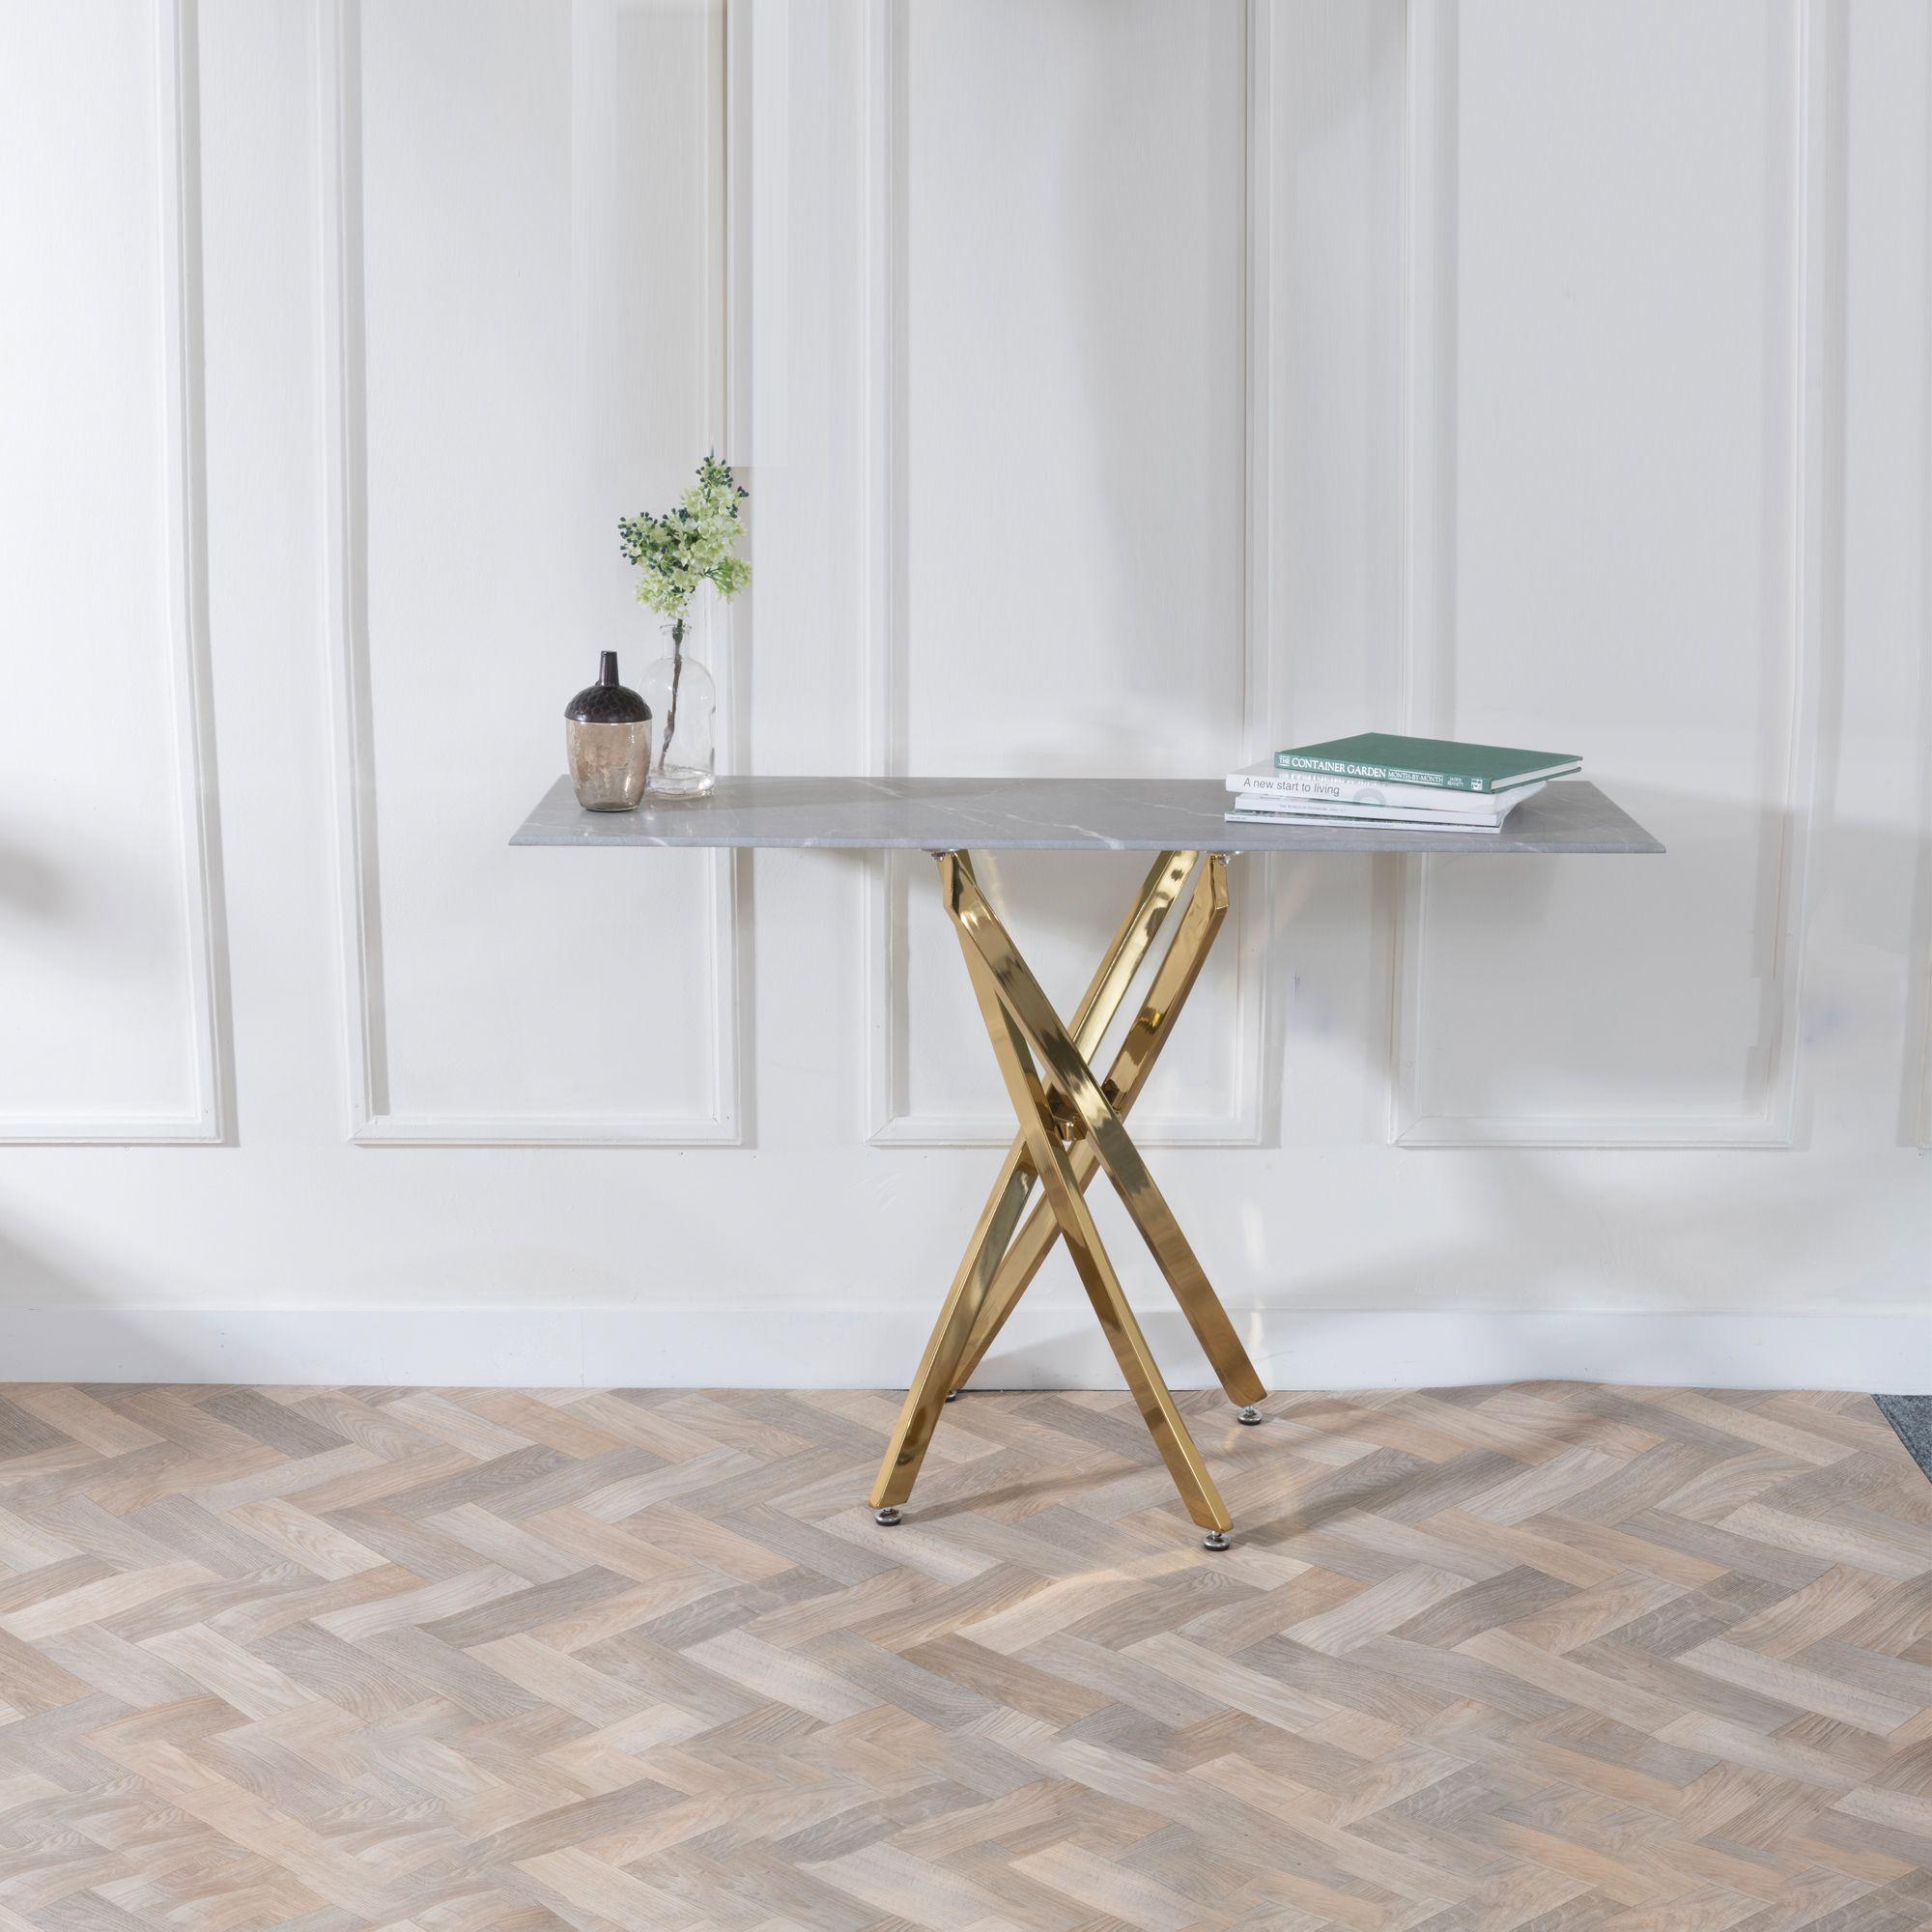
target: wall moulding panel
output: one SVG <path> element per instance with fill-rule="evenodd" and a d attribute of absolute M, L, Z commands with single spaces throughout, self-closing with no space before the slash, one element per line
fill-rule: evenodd
<path fill-rule="evenodd" d="M 164 664 L 166 799 L 153 809 L 175 821 L 172 893 L 178 895 L 182 947 L 179 964 L 181 1048 L 178 1056 L 187 1090 L 179 1107 L 84 1107 L 70 1113 L 30 1107 L 0 1113 L 0 1144 L 80 1145 L 220 1145 L 228 1142 L 233 1108 L 225 934 L 208 629 L 202 385 L 202 285 L 198 207 L 199 158 L 194 0 L 155 0 L 146 10 L 154 71 L 154 178 L 158 305 L 151 402 L 160 456 L 155 502 L 159 610 L 153 614 Z M 113 641 L 83 638 L 89 671 L 111 668 Z M 43 797 L 69 790 L 82 775 L 70 765 L 45 775 Z M 18 449 L 33 449 L 35 428 L 13 419 L 8 430 Z M 112 765 L 123 761 L 105 742 L 88 747 L 89 753 Z M 74 802 L 114 811 L 120 803 L 100 793 Z M 86 1023 L 97 1037 L 114 1025 L 95 1009 Z M 60 494 L 49 464 L 38 486 L 51 499 Z M 36 996 L 21 984 L 14 996 L 31 1020 Z M 62 429 L 70 443 L 87 432 L 69 419 Z M 37 864 L 30 846 L 21 863 L 28 877 Z M 62 675 L 77 680 L 85 671 L 74 663 Z M 62 853 L 85 867 L 87 854 Z M 71 754 L 72 743 L 45 742 Z M 130 31 L 116 51 L 137 43 Z M 14 535 L 32 543 L 16 521 Z M 51 629 L 36 646 L 56 640 Z"/>
<path fill-rule="evenodd" d="M 1918 1022 L 1920 1037 L 1918 1072 L 1915 1144 L 1921 1152 L 1932 1152 L 1932 992 L 1921 1000 Z"/>
<path fill-rule="evenodd" d="M 915 288 L 913 259 L 954 215 L 928 229 L 915 205 L 915 138 L 939 140 L 916 104 L 915 35 L 944 35 L 954 10 L 881 0 L 865 13 L 866 245 L 863 253 L 865 524 L 862 765 L 883 773 L 987 768 L 1024 730 L 1045 759 L 1061 757 L 1097 710 L 1117 711 L 1121 668 L 1096 660 L 1088 701 L 1059 710 L 1031 684 L 1027 665 L 989 666 L 970 696 L 972 745 L 950 754 L 923 744 L 917 712 L 948 652 L 926 614 L 949 606 L 956 558 L 921 552 L 915 508 L 939 466 L 915 454 L 922 430 L 913 355 L 936 298 Z M 1235 481 L 1227 622 L 1203 621 L 1198 645 L 1185 618 L 1176 624 L 1166 687 L 1144 692 L 1144 710 L 1158 714 L 1196 667 L 1225 651 L 1214 670 L 1232 698 L 1206 758 L 1254 760 L 1271 741 L 1268 633 L 1268 190 L 1272 127 L 1268 0 L 1245 0 L 1239 9 L 1003 10 L 996 39 L 1068 90 L 1070 112 L 1081 109 L 1078 83 L 1131 102 L 1146 95 L 1150 75 L 1116 71 L 1136 58 L 1152 68 L 1149 35 L 1184 26 L 1189 84 L 1221 88 L 1239 101 L 1236 117 L 1178 116 L 1204 142 L 1229 128 L 1239 144 L 1222 209 L 1239 239 L 1227 283 L 1228 437 L 1214 473 Z M 924 857 L 878 854 L 864 876 L 867 1138 L 878 1146 L 1006 1146 L 1013 1130 L 986 1061 L 984 1107 L 922 1101 L 920 1086 L 953 1090 L 949 1076 L 915 1077 L 915 1044 L 945 1035 L 934 1002 L 970 1006 Z M 1210 1092 L 1163 1095 L 1167 1065 L 1136 1117 L 1136 1137 L 1148 1145 L 1262 1146 L 1275 1131 L 1267 1065 L 1271 1021 L 1267 951 L 1274 921 L 1272 861 L 1237 860 L 1229 930 L 1197 1002 L 1196 1053 L 1233 1034 Z M 1073 922 L 1092 963 L 1144 867 L 1122 866 L 1118 882 L 1096 880 L 1091 862 L 1020 854 L 1021 863 L 988 867 L 985 879 L 1053 992 L 1052 958 L 1033 951 L 1044 922 L 1048 948 L 1074 956 Z M 1067 150 L 1054 147 L 1041 197 L 1063 199 L 1037 230 L 998 234 L 999 282 L 1023 313 L 1030 277 L 1078 273 L 1077 251 L 1057 253 L 1042 235 L 1092 234 Z M 1147 396 L 1100 389 L 1092 341 L 1043 349 L 1069 387 L 1091 379 L 1094 411 L 1135 413 Z M 1002 613 L 989 582 L 983 621 L 1061 639 L 1065 653 L 1094 646 L 1037 607 Z M 1056 463 L 1051 438 L 1005 401 L 1010 468 Z M 1083 741 L 1083 770 L 1142 768 L 1137 741 L 1112 753 Z M 1110 474 L 1134 489 L 1158 469 L 1141 447 L 1124 451 Z M 1084 268 L 1101 285 L 1120 234 L 1106 230 Z M 1081 526 L 1089 554 L 1105 554 L 1109 527 L 1101 519 Z M 1179 264 L 1173 272 L 1196 301 L 1212 300 Z M 1119 510 L 1113 536 L 1149 509 L 1138 502 Z M 961 73 L 947 88 L 971 91 L 984 77 Z M 959 376 L 965 389 L 990 379 L 978 367 Z M 1155 486 L 1185 496 L 1186 483 L 1161 476 Z M 1089 497 L 1104 495 L 1104 477 L 1087 483 Z M 1010 99 L 1001 111 L 1031 119 Z"/>
<path fill-rule="evenodd" d="M 1913 923 L 1913 942 L 1917 949 L 1907 976 L 1906 1065 L 1903 1081 L 1908 1093 L 1905 1137 L 1922 1152 L 1932 1152 L 1932 751 L 1928 751 L 1921 779 L 1923 788 L 1916 883 L 1918 913 Z M 1932 554 L 1928 554 L 1926 568 L 1924 639 L 1922 642 L 1927 683 L 1932 685 Z M 1926 437 L 1928 498 L 1932 498 L 1932 423 L 1928 421 Z M 1932 271 L 1932 237 L 1928 237 L 1927 265 Z M 1932 399 L 1932 378 L 1928 376 L 1927 396 Z"/>
<path fill-rule="evenodd" d="M 1692 235 L 1725 189 L 1763 221 L 1756 256 L 1731 255 L 1709 272 L 1762 289 L 1763 377 L 1754 426 L 1763 477 L 1754 526 L 1711 533 L 1712 564 L 1678 562 L 1688 610 L 1756 598 L 1766 621 L 1730 625 L 1734 647 L 1756 652 L 1757 733 L 1709 798 L 1693 795 L 1703 751 L 1694 728 L 1678 731 L 1646 776 L 1639 735 L 1608 701 L 1579 699 L 1567 728 L 1556 698 L 1523 700 L 1521 727 L 1547 738 L 1597 730 L 1610 755 L 1588 760 L 1672 846 L 1648 879 L 1592 878 L 1631 918 L 1570 940 L 1570 955 L 1533 930 L 1541 895 L 1583 886 L 1514 867 L 1507 896 L 1480 859 L 1391 861 L 1382 870 L 1392 939 L 1388 1140 L 1402 1147 L 1790 1147 L 1798 1115 L 1801 993 L 1824 669 L 1841 648 L 1845 14 L 1841 0 L 1784 0 L 1776 7 L 1711 16 L 1691 54 L 1720 67 L 1708 36 L 1734 35 L 1742 71 L 1764 74 L 1762 100 L 1718 100 L 1733 133 L 1760 116 L 1763 175 L 1712 187 L 1682 227 Z M 1520 478 L 1544 459 L 1561 467 L 1539 485 L 1554 493 L 1629 453 L 1545 447 L 1518 420 L 1497 433 L 1491 390 L 1471 412 L 1465 386 L 1493 355 L 1494 298 L 1469 328 L 1471 246 L 1493 278 L 1505 222 L 1537 223 L 1515 242 L 1552 282 L 1554 189 L 1512 185 L 1506 210 L 1471 201 L 1480 188 L 1500 197 L 1493 115 L 1466 108 L 1487 43 L 1464 31 L 1479 18 L 1492 35 L 1508 23 L 1448 1 L 1408 9 L 1405 496 L 1406 613 L 1399 668 L 1409 729 L 1502 738 L 1516 721 L 1506 678 L 1529 649 L 1488 669 L 1497 609 L 1484 602 L 1509 544 L 1532 554 L 1543 533 L 1521 527 Z M 1580 1104 L 1508 1058 L 1533 1052 L 1501 1024 L 1505 993 L 1469 994 L 1474 980 L 1552 968 L 1575 969 L 1578 1009 L 1605 1001 L 1609 1032 L 1647 1001 L 1664 1039 L 1749 1012 L 1748 1034 L 1721 1047 L 1741 1072 L 1734 1108 L 1715 1069 L 1688 1098 L 1668 1091 L 1676 1069 L 1668 1050 L 1578 1046 L 1547 1056 L 1571 1090 L 1600 1086 L 1605 1104 Z M 1705 341 L 1687 343 L 1680 370 L 1659 355 L 1647 407 L 1683 410 L 1709 445 L 1667 459 L 1680 472 L 1723 445 L 1717 405 L 1700 417 Z M 1683 695 L 1687 718 L 1703 696 L 1684 642 L 1671 640 L 1662 621 L 1626 627 L 1634 688 Z M 1665 929 L 1693 975 L 1710 958 L 1735 959 L 1737 979 L 1677 992 L 1652 971 L 1643 894 L 1678 892 Z M 1543 597 L 1533 554 L 1520 566 L 1520 608 L 1569 631 L 1568 652 L 1593 652 L 1574 585 L 1593 581 L 1588 554 L 1570 560 L 1572 611 Z M 1721 864 L 1737 901 L 1723 930 L 1668 872 Z M 1641 18 L 1598 8 L 1588 25 L 1597 47 L 1646 32 Z M 1573 230 L 1619 218 L 1627 226 L 1590 242 L 1605 260 L 1628 232 L 1631 210 L 1571 209 Z M 1482 920 L 1508 932 L 1520 919 L 1533 964 L 1513 958 Z M 1612 579 L 1604 597 L 1642 613 L 1647 591 Z M 1668 572 L 1673 559 L 1628 555 L 1628 580 Z M 1570 361 L 1594 344 L 1585 324 L 1557 346 Z M 1629 962 L 1629 983 L 1611 987 L 1606 952 Z M 1690 120 L 1686 94 L 1673 91 L 1658 111 Z M 1476 188 L 1468 179 L 1471 130 L 1486 162 Z M 1520 397 L 1532 394 L 1545 370 L 1521 366 Z M 1648 180 L 1630 189 L 1632 207 L 1660 186 Z M 1751 476 L 1741 469 L 1737 497 L 1751 504 Z M 1436 933 L 1461 909 L 1456 942 Z M 1573 292 L 1569 320 L 1595 298 Z M 1541 97 L 1523 122 L 1555 111 Z M 1565 407 L 1553 374 L 1551 414 Z M 1623 501 L 1644 501 L 1634 476 Z M 1634 341 L 1633 363 L 1655 348 Z"/>
<path fill-rule="evenodd" d="M 1917 1101 L 1911 1138 L 1920 1152 L 1932 1152 L 1932 536 L 1929 532 L 1920 554 L 1918 578 L 1919 717 L 1919 834 L 1915 889 L 1918 911 L 1912 929 L 1913 959 L 1908 980 L 1909 1027 L 1917 1030 Z M 1932 522 L 1932 342 L 1926 343 L 1922 364 L 1923 423 L 1920 440 L 1919 498 Z M 1922 258 L 1921 313 L 1932 323 L 1932 167 L 1928 165 Z M 1932 28 L 1924 31 L 1926 95 L 1932 99 Z M 1922 151 L 1932 162 L 1932 128 L 1921 131 Z"/>
<path fill-rule="evenodd" d="M 706 446 L 730 456 L 739 405 L 733 313 L 748 199 L 732 182 L 742 28 L 724 0 L 650 11 L 582 0 L 566 9 L 459 8 L 465 32 L 439 34 L 436 18 L 322 0 L 318 30 L 327 627 L 337 792 L 348 1137 L 362 1146 L 740 1146 L 746 1127 L 738 859 L 731 853 L 648 854 L 644 865 L 532 867 L 500 847 L 561 753 L 562 701 L 594 671 L 597 647 L 620 648 L 627 682 L 668 647 L 632 598 L 613 534 L 619 513 L 672 499 Z M 695 608 L 693 648 L 717 677 L 723 771 L 743 740 L 737 638 L 726 611 Z M 650 171 L 670 213 L 645 236 L 622 188 L 622 169 Z M 413 89 L 438 99 L 437 136 L 396 144 Z M 379 120 L 387 156 L 422 171 L 367 193 Z M 660 245 L 660 308 L 636 316 L 641 251 Z M 481 235 L 501 208 L 500 246 L 463 247 L 467 221 Z M 524 276 L 494 262 L 521 245 L 535 253 Z M 453 981 L 468 995 L 469 1029 L 441 991 Z M 477 905 L 491 909 L 492 929 L 461 929 Z M 470 888 L 441 905 L 445 869 Z M 469 159 L 504 177 L 472 186 Z M 384 66 L 371 78 L 371 42 L 380 29 Z"/>

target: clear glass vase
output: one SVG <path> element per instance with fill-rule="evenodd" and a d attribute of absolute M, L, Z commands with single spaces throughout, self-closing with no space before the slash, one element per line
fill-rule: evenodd
<path fill-rule="evenodd" d="M 682 625 L 672 627 L 673 654 L 649 666 L 639 686 L 654 721 L 654 740 L 647 784 L 648 794 L 669 798 L 688 798 L 707 795 L 715 784 L 716 690 L 710 674 L 681 642 Z"/>

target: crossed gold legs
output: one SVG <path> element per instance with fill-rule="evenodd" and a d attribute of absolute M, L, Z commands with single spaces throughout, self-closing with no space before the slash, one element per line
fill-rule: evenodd
<path fill-rule="evenodd" d="M 1122 1124 L 1197 978 L 1227 911 L 1226 864 L 1210 854 L 1149 994 L 1103 1080 L 1089 1065 L 1137 969 L 1197 864 L 1196 852 L 1165 852 L 1153 865 L 1077 1009 L 1070 1029 L 1061 1021 L 979 887 L 967 854 L 937 854 L 943 895 L 1020 1129 L 985 1205 L 915 1376 L 870 1500 L 888 1521 L 910 1493 L 942 1405 L 977 1366 L 1058 1238 L 1062 1236 L 1138 1406 L 1193 1520 L 1210 1532 L 1210 1547 L 1223 1547 L 1232 1520 L 1164 1383 L 1094 1224 L 1084 1194 L 1097 1170 L 1107 1173 L 1233 1402 L 1252 1406 L 1265 1392 L 1213 1290 Z M 1020 1216 L 1036 1179 L 1044 1197 L 1020 1228 Z"/>

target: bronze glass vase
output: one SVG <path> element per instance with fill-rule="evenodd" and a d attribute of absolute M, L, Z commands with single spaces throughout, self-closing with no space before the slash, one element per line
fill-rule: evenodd
<path fill-rule="evenodd" d="M 652 714 L 644 699 L 619 682 L 616 652 L 602 651 L 599 681 L 577 694 L 565 710 L 568 763 L 580 805 L 589 810 L 635 810 L 642 798 L 650 769 Z"/>

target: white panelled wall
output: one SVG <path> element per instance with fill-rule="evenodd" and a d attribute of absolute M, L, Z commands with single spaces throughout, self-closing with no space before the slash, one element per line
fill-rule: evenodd
<path fill-rule="evenodd" d="M 1228 934 L 1139 1115 L 1165 1188 L 1274 1386 L 1564 1378 L 1932 1388 L 1932 12 L 1919 0 L 14 0 L 0 14 L 0 1378 L 894 1384 L 908 1373 L 1005 1142 L 998 1085 L 923 858 L 509 850 L 506 838 L 561 764 L 561 705 L 611 647 L 634 676 L 660 646 L 616 551 L 616 517 L 666 500 L 714 444 L 750 486 L 754 590 L 701 625 L 736 770 L 1213 774 L 1284 743 L 1378 725 L 1568 748 L 1670 848 L 1665 859 L 1240 861 Z M 1137 867 L 1032 854 L 984 867 L 1052 991 L 1075 991 Z M 1063 1258 L 1048 1267 L 982 1375 L 1006 1385 L 1111 1382 L 1113 1366 Z M 1206 1375 L 1123 1217 L 1099 1213 L 1177 1385 Z"/>

